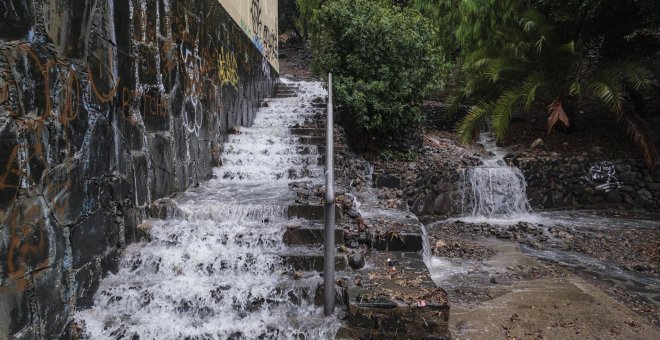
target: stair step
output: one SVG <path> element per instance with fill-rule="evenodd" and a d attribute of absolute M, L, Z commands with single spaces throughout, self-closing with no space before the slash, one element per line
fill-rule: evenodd
<path fill-rule="evenodd" d="M 300 144 L 305 145 L 325 145 L 326 141 L 324 136 L 300 136 Z"/>
<path fill-rule="evenodd" d="M 325 238 L 323 225 L 317 224 L 316 225 L 302 226 L 298 228 L 287 228 L 287 229 L 283 237 L 284 244 L 295 246 L 296 245 L 322 245 Z M 344 230 L 341 228 L 336 228 L 335 233 L 335 240 L 338 245 L 344 244 Z"/>
<path fill-rule="evenodd" d="M 280 285 L 276 288 L 279 293 L 287 292 L 288 299 L 292 304 L 300 306 L 303 301 L 311 301 L 318 306 L 323 306 L 323 277 L 317 272 L 309 272 L 303 274 L 303 279 L 296 279 Z M 341 287 L 335 286 L 335 301 L 336 305 L 343 305 L 344 297 L 344 291 Z"/>
<path fill-rule="evenodd" d="M 321 136 L 319 137 L 325 136 L 325 129 L 315 128 L 291 128 L 291 133 L 294 135 L 307 136 Z"/>
<path fill-rule="evenodd" d="M 365 270 L 371 273 L 380 273 L 384 271 L 396 271 L 396 276 L 363 274 L 370 279 L 363 281 L 363 286 L 354 286 L 346 289 L 347 313 L 347 323 L 349 327 L 339 331 L 338 338 L 362 338 L 366 335 L 381 338 L 393 338 L 449 339 L 448 323 L 450 311 L 446 292 L 441 288 L 437 288 L 431 279 L 421 253 L 417 252 L 370 252 L 367 256 L 367 263 L 372 265 Z M 412 281 L 418 281 L 414 286 L 408 285 Z M 387 265 L 392 261 L 396 262 L 394 266 Z"/>
<path fill-rule="evenodd" d="M 296 246 L 298 247 L 291 247 L 284 252 L 279 254 L 282 258 L 285 266 L 291 266 L 292 269 L 296 271 L 312 271 L 323 272 L 324 268 L 324 257 L 323 250 L 319 247 Z M 335 257 L 335 271 L 342 271 L 348 269 L 348 257 L 344 254 L 337 254 Z"/>
<path fill-rule="evenodd" d="M 382 235 L 375 235 L 373 241 L 372 246 L 379 251 L 396 251 L 415 252 L 423 250 L 424 244 L 424 238 L 421 232 L 388 232 Z"/>
<path fill-rule="evenodd" d="M 311 221 L 321 221 L 324 219 L 325 207 L 322 205 L 289 205 L 287 211 L 287 216 L 290 218 L 296 218 L 305 219 Z M 337 221 L 341 220 L 342 216 L 341 209 L 337 206 L 335 206 L 335 217 Z"/>

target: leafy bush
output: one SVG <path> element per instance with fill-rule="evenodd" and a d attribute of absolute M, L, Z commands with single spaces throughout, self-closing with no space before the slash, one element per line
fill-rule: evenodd
<path fill-rule="evenodd" d="M 341 118 L 354 136 L 368 137 L 401 134 L 404 130 L 417 126 L 423 119 L 420 108 L 422 101 L 442 86 L 441 80 L 448 68 L 439 49 L 434 46 L 436 32 L 431 22 L 412 9 L 403 9 L 377 1 L 363 0 L 331 0 L 315 11 L 313 18 L 312 48 L 314 52 L 313 69 L 317 74 L 333 73 L 335 100 L 341 111 Z"/>

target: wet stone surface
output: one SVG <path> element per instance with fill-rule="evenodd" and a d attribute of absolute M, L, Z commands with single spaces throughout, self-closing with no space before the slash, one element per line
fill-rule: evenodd
<path fill-rule="evenodd" d="M 432 271 L 437 283 L 448 289 L 450 300 L 460 306 L 470 306 L 496 300 L 518 286 L 552 279 L 581 280 L 590 285 L 589 291 L 601 290 L 624 305 L 646 321 L 634 321 L 656 327 L 660 326 L 659 313 L 660 279 L 653 268 L 657 265 L 653 244 L 658 240 L 658 225 L 652 221 L 584 217 L 590 214 L 574 215 L 554 213 L 544 221 L 520 222 L 510 225 L 446 221 L 428 227 L 429 238 L 435 241 Z M 575 324 L 581 324 L 589 335 L 599 334 L 590 321 L 582 319 Z M 617 338 L 626 338 L 614 331 L 605 335 Z M 614 304 L 609 309 L 620 310 Z"/>

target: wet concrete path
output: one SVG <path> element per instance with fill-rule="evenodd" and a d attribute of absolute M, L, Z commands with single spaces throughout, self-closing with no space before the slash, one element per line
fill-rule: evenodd
<path fill-rule="evenodd" d="M 450 323 L 451 334 L 457 339 L 654 339 L 660 338 L 660 330 L 645 318 L 611 297 L 593 283 L 606 278 L 608 273 L 606 266 L 597 269 L 605 271 L 597 275 L 594 266 L 587 267 L 579 262 L 570 263 L 560 258 L 578 253 L 553 252 L 555 257 L 552 263 L 543 258 L 543 252 L 521 247 L 517 242 L 482 237 L 468 238 L 452 238 L 455 234 L 443 229 L 441 223 L 428 227 L 433 240 L 460 243 L 460 247 L 469 249 L 474 258 L 450 258 L 434 256 L 431 261 L 431 270 L 435 283 L 447 289 L 452 303 Z M 657 279 L 640 290 L 658 293 Z M 618 280 L 619 289 L 632 289 L 623 284 L 625 280 Z M 585 272 L 589 267 L 593 271 Z"/>

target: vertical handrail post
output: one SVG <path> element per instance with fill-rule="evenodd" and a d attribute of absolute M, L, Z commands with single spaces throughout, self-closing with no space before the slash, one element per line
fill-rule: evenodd
<path fill-rule="evenodd" d="M 334 164 L 333 107 L 333 96 L 332 73 L 328 74 L 328 96 L 326 126 L 326 170 L 325 175 L 326 185 L 324 209 L 324 314 L 327 316 L 333 314 L 334 310 L 335 294 L 335 208 L 334 181 Z"/>

